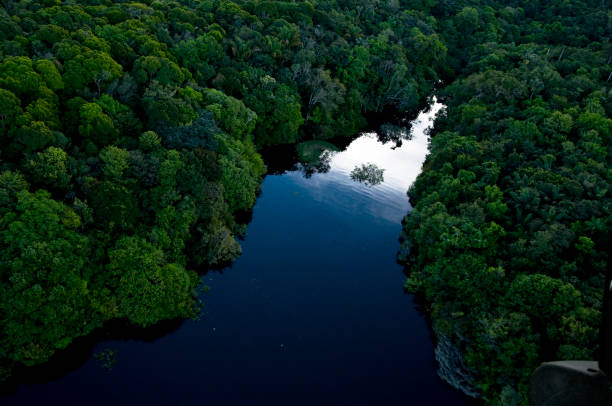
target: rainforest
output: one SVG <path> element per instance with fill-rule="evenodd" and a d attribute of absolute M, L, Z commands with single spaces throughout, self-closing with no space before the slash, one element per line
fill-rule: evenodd
<path fill-rule="evenodd" d="M 103 0 L 2 0 L 0 19 L 0 381 L 9 381 L 69 349 L 74 341 L 119 320 L 144 329 L 164 321 L 197 318 L 205 298 L 198 292 L 204 270 L 223 268 L 240 257 L 250 215 L 265 176 L 274 170 L 261 154 L 291 154 L 296 145 L 306 175 L 326 171 L 304 157 L 347 144 L 364 130 L 374 130 L 399 144 L 406 142 L 395 126 L 438 100 L 444 104 L 429 132 L 429 152 L 420 174 L 408 191 L 410 201 L 395 245 L 389 243 L 406 275 L 404 289 L 420 298 L 433 330 L 440 375 L 454 386 L 490 405 L 526 405 L 530 374 L 541 362 L 560 359 L 594 359 L 598 354 L 598 336 L 612 224 L 612 14 L 609 0 L 560 1 L 518 0 L 331 0 L 327 1 L 189 0 L 119 1 Z M 367 161 L 353 170 L 352 177 L 374 189 L 387 173 Z"/>

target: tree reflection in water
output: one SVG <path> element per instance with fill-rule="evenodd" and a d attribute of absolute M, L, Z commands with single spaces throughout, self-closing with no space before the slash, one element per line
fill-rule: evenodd
<path fill-rule="evenodd" d="M 368 186 L 372 186 L 380 184 L 384 181 L 384 171 L 386 170 L 379 168 L 376 164 L 368 163 L 357 166 L 351 171 L 350 176 L 352 180 L 357 181 L 364 184 Z"/>
<path fill-rule="evenodd" d="M 384 144 L 391 142 L 395 144 L 392 148 L 393 149 L 401 147 L 404 140 L 408 141 L 412 138 L 412 134 L 409 127 L 402 125 L 397 125 L 390 123 L 385 123 L 380 126 L 379 131 L 377 131 L 377 136 L 379 141 Z"/>
<path fill-rule="evenodd" d="M 318 173 L 327 173 L 331 169 L 331 165 L 330 165 L 332 157 L 335 155 L 336 151 L 326 150 L 322 151 L 317 161 L 302 163 L 300 165 L 300 169 L 303 174 L 304 178 L 310 178 L 313 174 Z"/>

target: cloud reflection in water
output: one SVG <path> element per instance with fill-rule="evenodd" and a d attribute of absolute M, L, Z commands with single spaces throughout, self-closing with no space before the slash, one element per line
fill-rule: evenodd
<path fill-rule="evenodd" d="M 411 137 L 398 145 L 394 143 L 382 143 L 376 133 L 365 133 L 353 141 L 345 150 L 326 157 L 326 173 L 308 173 L 308 180 L 303 177 L 303 172 L 298 171 L 287 173 L 295 182 L 302 183 L 312 194 L 315 200 L 336 205 L 339 210 L 360 210 L 380 219 L 398 223 L 410 208 L 406 193 L 420 172 L 428 150 L 428 129 L 432 126 L 435 116 L 443 106 L 435 100 L 429 110 L 420 113 L 411 124 Z M 384 181 L 374 186 L 353 181 L 350 174 L 354 169 L 370 163 L 384 170 Z"/>

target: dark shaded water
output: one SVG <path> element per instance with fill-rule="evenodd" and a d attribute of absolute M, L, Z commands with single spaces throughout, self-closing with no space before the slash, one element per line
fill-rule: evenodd
<path fill-rule="evenodd" d="M 205 306 L 201 319 L 170 326 L 170 332 L 153 340 L 107 340 L 95 345 L 94 353 L 108 348 L 117 351 L 115 366 L 108 372 L 93 358 L 77 360 L 73 370 L 54 380 L 36 384 L 23 384 L 0 402 L 8 405 L 45 404 L 82 405 L 165 404 L 192 405 L 339 405 L 400 404 L 457 405 L 470 403 L 463 395 L 444 384 L 437 376 L 432 343 L 425 319 L 417 312 L 412 296 L 404 294 L 402 269 L 395 261 L 401 219 L 410 208 L 405 192 L 418 173 L 426 151 L 426 137 L 423 132 L 430 114 L 420 116 L 422 122 L 414 126 L 414 139 L 399 148 L 381 144 L 374 135 L 364 135 L 353 142 L 347 150 L 332 156 L 328 173 L 316 173 L 307 179 L 299 170 L 266 177 L 243 246 L 243 255 L 228 269 L 203 275 L 203 281 L 211 290 L 202 296 Z M 351 180 L 349 173 L 355 166 L 368 161 L 384 169 L 385 182 L 369 187 Z"/>

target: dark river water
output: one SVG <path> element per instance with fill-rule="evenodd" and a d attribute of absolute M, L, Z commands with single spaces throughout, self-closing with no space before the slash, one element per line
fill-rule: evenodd
<path fill-rule="evenodd" d="M 346 150 L 331 156 L 328 172 L 305 177 L 302 169 L 265 177 L 243 244 L 243 255 L 229 268 L 202 276 L 203 283 L 211 288 L 201 296 L 204 304 L 201 318 L 163 326 L 160 332 L 138 338 L 104 338 L 56 359 L 54 363 L 37 369 L 30 381 L 13 388 L 0 402 L 7 405 L 410 405 L 469 405 L 467 397 L 442 382 L 437 375 L 432 340 L 425 319 L 417 310 L 413 297 L 404 293 L 402 267 L 395 262 L 401 218 L 411 209 L 405 192 L 418 174 L 427 149 L 426 127 L 441 105 L 436 103 L 430 112 L 421 114 L 413 124 L 413 138 L 398 148 L 379 142 L 375 134 L 365 134 L 353 141 Z M 370 162 L 385 170 L 383 183 L 371 187 L 352 180 L 349 174 L 356 166 Z M 108 349 L 116 351 L 114 366 L 108 371 L 90 355 Z"/>

